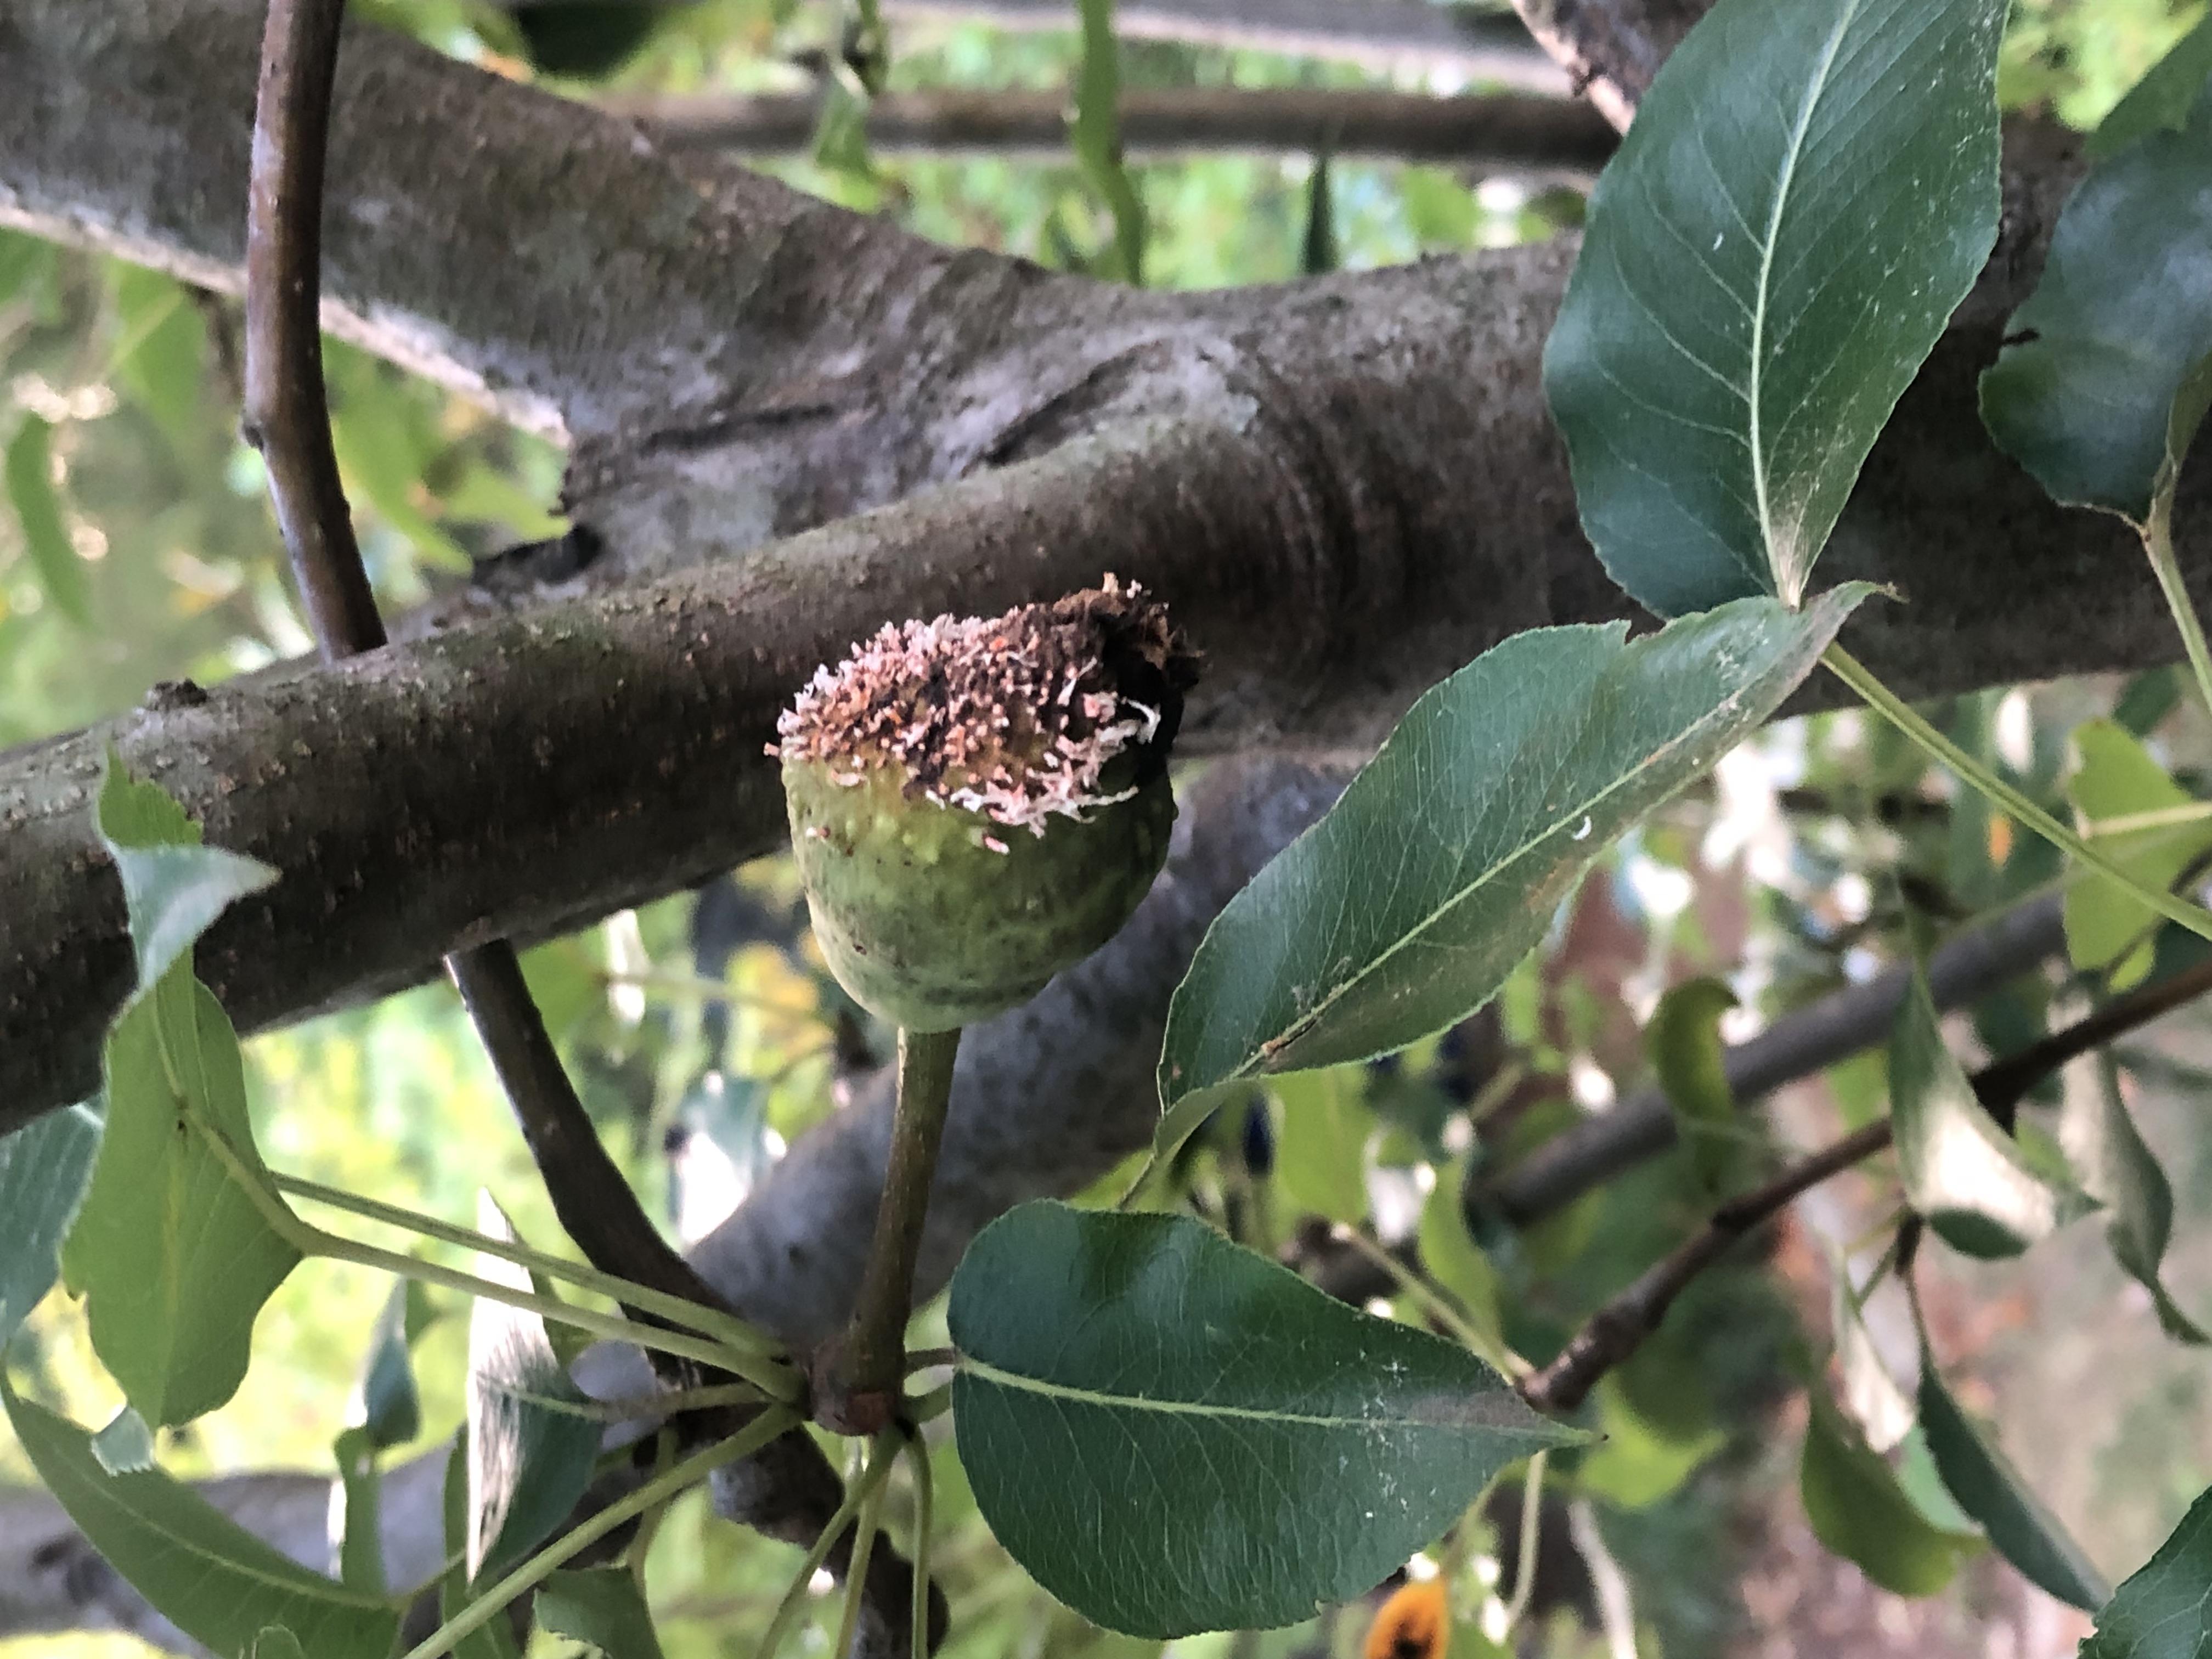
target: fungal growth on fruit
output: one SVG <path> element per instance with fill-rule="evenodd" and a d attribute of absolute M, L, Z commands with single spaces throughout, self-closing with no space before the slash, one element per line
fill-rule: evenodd
<path fill-rule="evenodd" d="M 1165 769 L 1196 659 L 1177 640 L 1163 605 L 1109 576 L 1102 586 L 988 619 L 943 617 L 887 626 L 813 678 L 778 724 L 793 840 L 820 945 L 836 976 L 862 1005 L 908 1031 L 948 1030 L 1016 1006 L 1113 935 L 1148 889 L 1164 859 L 1175 810 Z"/>

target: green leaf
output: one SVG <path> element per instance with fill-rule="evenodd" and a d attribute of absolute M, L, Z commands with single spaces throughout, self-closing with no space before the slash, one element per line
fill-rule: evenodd
<path fill-rule="evenodd" d="M 1338 270 L 1340 259 L 1334 225 L 1329 153 L 1325 147 L 1315 156 L 1309 182 L 1305 227 L 1302 244 L 1301 274 L 1311 276 Z"/>
<path fill-rule="evenodd" d="M 1858 1565 L 1873 1582 L 1902 1596 L 1923 1596 L 1940 1591 L 1981 1544 L 1973 1535 L 1942 1530 L 1930 1522 L 1902 1490 L 1887 1464 L 1863 1443 L 1821 1390 L 1811 1394 L 1811 1414 L 1801 1464 L 1801 1496 L 1814 1534 L 1827 1549 Z"/>
<path fill-rule="evenodd" d="M 380 1524 L 381 1482 L 375 1445 L 363 1428 L 357 1426 L 343 1430 L 333 1443 L 333 1457 L 339 1478 L 339 1495 L 330 1520 L 337 1536 L 340 1577 L 349 1588 L 377 1595 L 386 1589 Z"/>
<path fill-rule="evenodd" d="M 2161 1326 L 2170 1339 L 2196 1346 L 2212 1344 L 2211 1337 L 2175 1303 L 2163 1284 L 2160 1269 L 2171 1237 L 2172 1200 L 2168 1180 L 2130 1118 L 2120 1092 L 2117 1070 L 2107 1052 L 2099 1055 L 2100 1086 L 2087 1104 L 2087 1132 L 2078 1151 L 2085 1189 L 2107 1207 L 2106 1236 L 2118 1264 L 2150 1292 Z"/>
<path fill-rule="evenodd" d="M 0 1139 L 0 1352 L 52 1285 L 58 1271 L 58 1252 L 87 1188 L 102 1133 L 100 1116 L 81 1103 L 48 1115 Z"/>
<path fill-rule="evenodd" d="M 2212 19 L 2206 20 L 2177 42 L 2108 114 L 2086 143 L 2086 152 L 2093 161 L 2103 161 L 2158 131 L 2180 131 L 2185 125 L 2212 69 Z"/>
<path fill-rule="evenodd" d="M 2196 1498 L 2186 1515 L 2146 1565 L 2123 1583 L 2097 1616 L 2095 1634 L 2081 1645 L 2078 1659 L 2201 1659 L 2212 1647 L 2212 1490 Z"/>
<path fill-rule="evenodd" d="M 231 902 L 276 882 L 279 872 L 262 862 L 237 854 L 202 845 L 202 830 L 159 785 L 131 778 L 112 747 L 108 750 L 97 811 L 99 831 L 123 884 L 142 992 L 160 980 Z"/>
<path fill-rule="evenodd" d="M 0 306 L 9 305 L 36 287 L 43 289 L 50 279 L 54 262 L 54 245 L 24 233 L 0 228 Z"/>
<path fill-rule="evenodd" d="M 1283 1192 L 1303 1211 L 1349 1225 L 1360 1224 L 1367 1213 L 1366 1146 L 1374 1124 L 1362 1098 L 1362 1079 L 1358 1068 L 1339 1067 L 1274 1079 L 1268 1087 L 1282 1107 L 1281 1129 L 1277 1141 L 1274 1177 Z"/>
<path fill-rule="evenodd" d="M 1080 52 L 1070 138 L 1079 169 L 1091 187 L 1108 206 L 1115 223 L 1115 277 L 1133 286 L 1141 285 L 1146 221 L 1142 203 L 1123 164 L 1119 121 L 1119 59 L 1114 25 L 1114 0 L 1078 0 L 1081 24 Z"/>
<path fill-rule="evenodd" d="M 648 1607 L 635 1572 L 621 1566 L 555 1572 L 538 1592 L 535 1606 L 537 1620 L 550 1633 L 588 1644 L 612 1659 L 661 1659 L 661 1650 Z"/>
<path fill-rule="evenodd" d="M 70 539 L 51 471 L 51 425 L 41 417 L 27 412 L 4 453 L 4 481 L 31 564 L 48 599 L 66 617 L 82 627 L 90 626 L 90 611 L 84 568 Z"/>
<path fill-rule="evenodd" d="M 1430 1278 L 1446 1292 L 1478 1332 L 1501 1347 L 1504 1340 L 1496 1269 L 1471 1235 L 1463 1206 L 1472 1155 L 1462 1155 L 1437 1173 L 1437 1183 L 1425 1201 L 1417 1231 L 1419 1255 Z"/>
<path fill-rule="evenodd" d="M 116 378 L 155 421 L 173 445 L 185 446 L 200 426 L 205 329 L 183 284 L 161 272 L 116 260 L 111 266 L 113 299 L 119 326 L 112 365 Z"/>
<path fill-rule="evenodd" d="M 2111 720 L 2085 721 L 2073 735 L 2081 762 L 2067 787 L 2076 812 L 2091 825 L 2142 814 L 2193 808 L 2199 804 L 2172 781 L 2137 738 Z M 2111 987 L 2121 990 L 2140 982 L 2152 968 L 2159 918 L 2152 910 L 2107 878 L 2083 870 L 2065 890 L 2063 914 L 2069 958 L 2077 969 L 2108 970 Z M 2212 817 L 2193 823 L 2183 823 L 2096 837 L 2100 847 L 2148 887 L 2169 888 L 2193 860 L 2212 846 Z"/>
<path fill-rule="evenodd" d="M 1913 1407 L 1893 1376 L 1867 1329 L 1843 1254 L 1832 1248 L 1832 1322 L 1838 1370 L 1843 1382 L 1844 1407 L 1874 1451 L 1885 1452 L 1899 1444 L 1914 1425 Z"/>
<path fill-rule="evenodd" d="M 1938 1018 L 1923 974 L 1917 971 L 1893 1024 L 1889 1050 L 1893 1126 L 1907 1200 L 1947 1243 L 1964 1254 L 1988 1259 L 2012 1255 L 2094 1206 L 2084 1194 L 2045 1181 L 1981 1105 L 1966 1073 L 1943 1044 Z"/>
<path fill-rule="evenodd" d="M 2008 322 L 2008 343 L 1979 385 L 1983 419 L 1999 447 L 2021 463 L 2057 501 L 2107 510 L 2141 526 L 2166 513 L 2183 457 L 2212 397 L 2212 283 L 2206 280 L 2203 251 L 2212 236 L 2212 196 L 2202 185 L 2212 167 L 2212 88 L 2203 77 L 2202 27 L 2175 54 L 2190 53 L 2154 94 L 2162 101 L 2179 93 L 2180 78 L 2193 70 L 2185 122 L 2175 131 L 2148 116 L 2133 143 L 2098 166 L 2075 191 L 2061 215 L 2037 290 Z"/>
<path fill-rule="evenodd" d="M 1581 252 L 1545 355 L 1545 388 L 1566 441 L 1583 526 L 1613 580 L 1659 615 L 1683 613 L 1759 592 L 1799 599 L 1875 436 L 1989 256 L 1999 216 L 1999 137 L 1993 79 L 2006 0 L 1720 0 L 1664 64 L 1591 197 Z"/>
<path fill-rule="evenodd" d="M 179 965 L 131 1004 L 111 1030 L 105 1051 L 106 1124 L 89 1188 L 62 1254 L 68 1282 L 88 1298 L 92 1346 L 131 1403 L 152 1425 L 179 1425 L 225 1403 L 244 1377 L 258 1310 L 301 1257 L 228 1170 L 199 1126 L 220 1136 L 246 1170 L 258 1175 L 236 1036 L 216 999 Z"/>
<path fill-rule="evenodd" d="M 409 1317 L 421 1293 L 415 1280 L 397 1281 L 373 1330 L 358 1391 L 358 1421 L 372 1449 L 384 1450 L 407 1443 L 421 1432 L 420 1401 L 411 1361 Z"/>
<path fill-rule="evenodd" d="M 1638 1412 L 1615 1373 L 1607 1375 L 1595 1390 L 1601 1443 L 1583 1456 L 1576 1474 L 1580 1486 L 1620 1508 L 1632 1510 L 1647 1508 L 1674 1492 L 1696 1468 L 1726 1443 L 1726 1433 L 1711 1425 L 1686 1437 L 1668 1434 Z"/>
<path fill-rule="evenodd" d="M 1528 1411 L 1506 1381 L 1460 1347 L 1410 1327 L 1364 1315 L 1185 1216 L 1084 1212 L 1054 1202 L 1020 1206 L 978 1235 L 953 1279 L 950 1332 L 963 1357 L 952 1397 L 961 1457 L 977 1501 L 997 1537 L 1042 1586 L 1095 1623 L 1133 1635 L 1169 1637 L 1214 1629 L 1273 1627 L 1310 1618 L 1319 1605 L 1364 1594 L 1449 1525 L 1498 1471 L 1539 1450 L 1582 1437 Z"/>
<path fill-rule="evenodd" d="M 1801 615 L 1764 598 L 1741 601 L 1625 643 L 1623 624 L 1534 629 L 1506 641 L 1423 696 L 1328 814 L 1260 872 L 1212 923 L 1171 1004 L 1158 1077 L 1165 1114 L 1155 1136 L 1155 1155 L 1164 1159 L 1211 1110 L 1222 1087 L 1261 1074 L 1317 1068 L 1401 1048 L 1460 1019 L 1493 995 L 1610 841 L 1711 767 L 1768 716 L 1807 672 L 1866 591 L 1858 586 L 1823 595 Z"/>
<path fill-rule="evenodd" d="M 442 1499 L 446 1559 L 451 1564 L 440 1583 L 440 1620 L 448 1622 L 470 1604 L 467 1549 L 471 1529 L 469 1473 L 472 1461 L 469 1454 L 466 1427 L 459 1432 L 447 1462 Z M 520 1659 L 520 1653 L 508 1620 L 499 1616 L 479 1626 L 454 1646 L 453 1659 Z"/>
<path fill-rule="evenodd" d="M 111 1474 L 139 1473 L 156 1466 L 153 1431 L 137 1412 L 126 1405 L 119 1408 L 106 1425 L 93 1437 L 91 1443 L 94 1455 L 103 1469 Z"/>
<path fill-rule="evenodd" d="M 468 1460 L 470 1523 L 467 1564 L 471 1584 L 488 1585 L 526 1558 L 566 1522 L 589 1483 L 602 1434 L 584 1396 L 556 1356 L 544 1320 L 534 1313 L 479 1297 L 472 1306 L 469 1330 Z M 528 1272 L 501 1258 L 479 1254 L 474 1271 L 483 1278 L 526 1291 L 534 1289 Z M 510 1243 L 514 1231 L 487 1194 L 480 1199 L 477 1231 Z"/>
<path fill-rule="evenodd" d="M 42 1483 L 97 1551 L 161 1613 L 191 1638 L 220 1653 L 244 1653 L 264 1629 L 278 1625 L 295 1633 L 317 1659 L 386 1659 L 398 1641 L 399 1613 L 380 1599 L 351 1593 L 283 1556 L 158 1470 L 113 1476 L 101 1468 L 85 1430 L 0 1386 L 0 1398 L 20 1443 Z"/>
<path fill-rule="evenodd" d="M 306 1659 L 297 1638 L 289 1630 L 280 1626 L 270 1626 L 259 1632 L 251 1650 L 251 1659 Z"/>
<path fill-rule="evenodd" d="M 2057 1519 L 2046 1510 L 1996 1445 L 1963 1411 L 1942 1383 L 1932 1354 L 1923 1349 L 1918 1404 L 1928 1445 L 1945 1486 L 1963 1510 L 1984 1528 L 1994 1548 L 2027 1578 L 2057 1598 L 2093 1613 L 2110 1597 L 2112 1590 Z"/>
<path fill-rule="evenodd" d="M 1646 1051 L 1700 1182 L 1708 1195 L 1717 1196 L 1724 1190 L 1737 1164 L 1734 1095 L 1726 1073 L 1719 1022 L 1721 1015 L 1740 1005 L 1732 989 L 1717 980 L 1702 977 L 1674 986 L 1662 996 L 1644 1034 Z"/>

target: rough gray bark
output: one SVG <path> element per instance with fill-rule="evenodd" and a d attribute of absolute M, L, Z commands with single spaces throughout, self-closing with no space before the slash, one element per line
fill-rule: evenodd
<path fill-rule="evenodd" d="M 1626 613 L 1583 543 L 1536 365 L 1573 248 L 1562 243 L 1222 295 L 1135 295 L 977 252 L 950 252 L 697 155 L 671 155 L 623 124 L 362 30 L 343 50 L 326 243 L 331 306 L 352 331 L 572 432 L 570 601 L 432 634 L 332 671 L 295 671 L 0 758 L 0 1125 L 85 1092 L 100 1028 L 124 989 L 122 910 L 83 811 L 107 738 L 182 797 L 214 837 L 289 872 L 210 938 L 207 971 L 246 1027 L 408 981 L 447 949 L 499 933 L 543 934 L 721 868 L 777 841 L 781 809 L 763 746 L 777 706 L 811 667 L 884 618 L 1045 599 L 1113 571 L 1160 588 L 1208 658 L 1189 745 L 1370 741 L 1422 687 L 1520 628 Z M 1876 456 L 1828 559 L 1831 570 L 1893 581 L 1910 602 L 1870 606 L 1850 643 L 1897 686 L 1923 693 L 2171 657 L 2167 623 L 2123 530 L 2051 506 L 1981 438 L 1972 378 L 2033 270 L 2074 158 L 2063 134 L 2017 132 L 2007 241 Z M 0 216 L 234 282 L 257 9 L 244 0 L 16 0 L 0 17 Z M 2212 542 L 2198 531 L 2183 559 L 2203 576 Z"/>
<path fill-rule="evenodd" d="M 714 158 L 668 153 L 628 125 L 361 30 L 341 54 L 325 291 L 347 328 L 572 434 L 566 602 L 451 628 L 332 670 L 299 669 L 0 758 L 0 1127 L 84 1092 L 127 969 L 120 905 L 84 811 L 106 741 L 177 792 L 216 840 L 276 864 L 285 881 L 227 918 L 203 953 L 207 973 L 246 1028 L 417 978 L 439 951 L 501 933 L 536 937 L 705 876 L 775 843 L 782 811 L 763 746 L 776 708 L 811 666 L 884 618 L 1049 598 L 1113 571 L 1161 591 L 1208 659 L 1187 730 L 1195 752 L 1285 740 L 1370 743 L 1423 687 L 1513 631 L 1626 613 L 1584 544 L 1539 384 L 1540 349 L 1573 251 L 1565 242 L 1263 289 L 1192 295 L 1132 293 L 920 240 L 801 198 Z M 1990 271 L 1875 453 L 1827 568 L 1894 583 L 1908 603 L 1871 605 L 1850 643 L 1894 685 L 1921 694 L 2166 659 L 2175 649 L 2157 594 L 2119 526 L 2054 507 L 1986 442 L 1973 410 L 1973 376 L 2031 278 L 2075 158 L 2066 135 L 2033 127 L 2014 133 L 2006 236 Z M 17 0 L 0 21 L 0 216 L 234 283 L 257 12 L 246 0 Z M 2184 563 L 2202 580 L 2212 562 L 2199 468 L 2181 511 Z"/>
<path fill-rule="evenodd" d="M 1547 54 L 1567 72 L 1573 90 L 1587 98 L 1618 130 L 1626 131 L 1642 97 L 1668 55 L 1710 8 L 1712 0 L 1513 0 L 1515 9 Z"/>
<path fill-rule="evenodd" d="M 1125 159 L 1133 162 L 1224 152 L 1328 153 L 1335 157 L 1430 162 L 1581 181 L 1593 177 L 1618 144 L 1613 128 L 1587 104 L 1518 94 L 1437 98 L 1373 88 L 1205 88 L 1125 90 L 1119 102 L 1119 132 Z M 868 143 L 876 153 L 984 154 L 1068 159 L 1070 99 L 1065 92 L 947 90 L 880 94 L 869 102 L 865 123 Z M 813 143 L 823 106 L 817 94 L 635 96 L 604 100 L 600 106 L 638 121 L 671 148 L 716 149 L 743 156 L 803 150 Z"/>

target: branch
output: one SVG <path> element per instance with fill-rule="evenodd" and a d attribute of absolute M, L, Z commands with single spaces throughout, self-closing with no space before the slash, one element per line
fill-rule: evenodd
<path fill-rule="evenodd" d="M 1540 46 L 1567 73 L 1575 89 L 1583 94 L 1615 128 L 1625 132 L 1659 67 L 1711 4 L 1711 0 L 1514 0 L 1515 9 Z"/>
<path fill-rule="evenodd" d="M 1327 149 L 1333 156 L 1457 164 L 1487 171 L 1534 172 L 1581 181 L 1593 177 L 1618 145 L 1613 130 L 1587 105 L 1522 94 L 1440 98 L 1373 89 L 1182 88 L 1124 91 L 1119 109 L 1120 135 L 1127 159 L 1134 161 L 1224 152 L 1314 153 Z M 868 105 L 866 120 L 868 143 L 877 153 L 1012 154 L 1060 160 L 1068 154 L 1068 99 L 1062 92 L 934 90 L 878 94 Z M 823 105 L 818 94 L 612 97 L 600 106 L 639 121 L 670 149 L 717 149 L 744 155 L 804 150 L 814 142 Z"/>
<path fill-rule="evenodd" d="M 1676 1142 L 1675 1120 L 1663 1092 L 1655 1084 L 1638 1090 L 1611 1109 L 1550 1139 L 1492 1182 L 1470 1189 L 1469 1206 L 1524 1225 L 1557 1210 L 1629 1167 L 1664 1152 Z M 1896 964 L 1863 983 L 1846 988 L 1782 1018 L 1755 1037 L 1724 1051 L 1723 1064 L 1734 1098 L 1742 1106 L 1886 1041 L 1911 975 L 1909 964 Z M 2054 895 L 2027 902 L 1954 937 L 1931 955 L 1927 970 L 1936 1006 L 1944 1011 L 1972 1006 L 2016 977 L 2034 971 L 2064 948 L 2061 897 Z"/>
<path fill-rule="evenodd" d="M 1531 43 L 1527 31 L 1511 19 L 1474 7 L 1430 3 L 1430 0 L 1364 0 L 1350 6 L 1339 0 L 1119 0 L 1115 15 L 1115 33 L 1123 39 L 1149 39 L 1279 53 L 1390 70 L 1416 64 L 1466 79 L 1559 97 L 1570 91 L 1567 76 Z M 1010 32 L 1073 31 L 1078 26 L 1076 8 L 1067 0 L 881 0 L 884 14 L 893 20 L 981 21 Z"/>
<path fill-rule="evenodd" d="M 1626 1361 L 1659 1326 L 1678 1295 L 1700 1273 L 1808 1189 L 1890 1146 L 1893 1126 L 1885 1117 L 1799 1162 L 1762 1188 L 1722 1205 L 1702 1230 L 1600 1309 L 1552 1361 L 1519 1384 L 1523 1398 L 1538 1409 L 1563 1413 L 1576 1410 L 1605 1373 Z M 1977 1098 L 2008 1129 L 2019 1102 L 2034 1085 L 2070 1060 L 2212 991 L 2212 962 L 2206 962 L 2108 1003 L 2090 1016 L 1974 1074 Z"/>

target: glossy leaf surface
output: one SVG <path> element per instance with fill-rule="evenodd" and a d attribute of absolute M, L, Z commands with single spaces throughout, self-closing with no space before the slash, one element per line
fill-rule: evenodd
<path fill-rule="evenodd" d="M 1089 1212 L 1040 1201 L 1015 1209 L 978 1236 L 953 1279 L 949 1328 L 963 1360 L 954 1382 L 954 1418 L 963 1464 L 982 1511 L 1000 1540 L 1041 1584 L 1092 1621 L 1133 1635 L 1158 1636 L 1293 1624 L 1324 1603 L 1364 1594 L 1450 1524 L 1493 1474 L 1538 1450 L 1578 1437 L 1531 1413 L 1504 1380 L 1464 1350 L 1417 1329 L 1359 1313 L 1186 1216 Z"/>
<path fill-rule="evenodd" d="M 2062 213 L 2038 289 L 2007 324 L 2009 343 L 1981 381 L 1982 415 L 1994 439 L 2060 501 L 2106 509 L 2141 525 L 2165 509 L 2182 459 L 2212 397 L 2212 264 L 2203 252 L 2212 234 L 2212 90 L 2195 58 L 2203 48 L 2185 40 L 2160 95 L 2172 97 L 2193 70 L 2186 119 L 2174 131 L 2145 112 L 2147 128 L 2097 167 L 2076 190 Z"/>
<path fill-rule="evenodd" d="M 156 1470 L 115 1476 L 101 1468 L 85 1430 L 0 1388 L 0 1397 L 19 1442 L 42 1482 L 95 1548 L 154 1607 L 192 1638 L 222 1655 L 246 1652 L 265 1627 L 283 1626 L 319 1659 L 387 1659 L 398 1636 L 398 1613 L 380 1599 L 353 1594 L 294 1562 L 236 1525 L 190 1490 Z"/>
<path fill-rule="evenodd" d="M 1216 918 L 1172 1001 L 1158 1075 L 1164 1115 L 1154 1146 L 1164 1158 L 1212 1108 L 1221 1087 L 1258 1075 L 1324 1066 L 1399 1048 L 1457 1020 L 1493 995 L 1610 841 L 1698 776 L 1768 716 L 1810 669 L 1866 589 L 1826 593 L 1799 614 L 1768 599 L 1746 599 L 1628 642 L 1620 625 L 1534 629 L 1503 642 L 1421 697 L 1327 816 L 1266 867 Z"/>
<path fill-rule="evenodd" d="M 2095 1634 L 2081 1646 L 2079 1659 L 2200 1659 L 2212 1646 L 2212 1490 L 2200 1495 L 2147 1565 L 2123 1583 L 2097 1616 Z"/>
<path fill-rule="evenodd" d="M 2092 826 L 2155 814 L 2178 815 L 2198 806 L 2130 732 L 2110 720 L 2093 720 L 2076 728 L 2073 739 L 2081 762 L 2067 787 L 2078 816 Z M 2160 920 L 2153 911 L 2111 879 L 2084 870 L 2066 887 L 2063 915 L 2069 958 L 2077 968 L 2106 969 L 2112 988 L 2122 990 L 2142 981 L 2152 967 Z M 2191 861 L 2212 846 L 2212 817 L 2097 836 L 2098 846 L 2147 886 L 2160 890 L 2172 886 Z"/>
<path fill-rule="evenodd" d="M 1985 262 L 1997 230 L 1999 152 L 1994 77 L 2005 0 L 1720 0 L 1665 63 L 1590 199 L 1583 247 L 1545 356 L 1546 392 L 1567 442 L 1583 526 L 1615 580 L 1655 612 L 1679 615 L 1759 592 L 1798 599 L 1878 432 Z"/>

